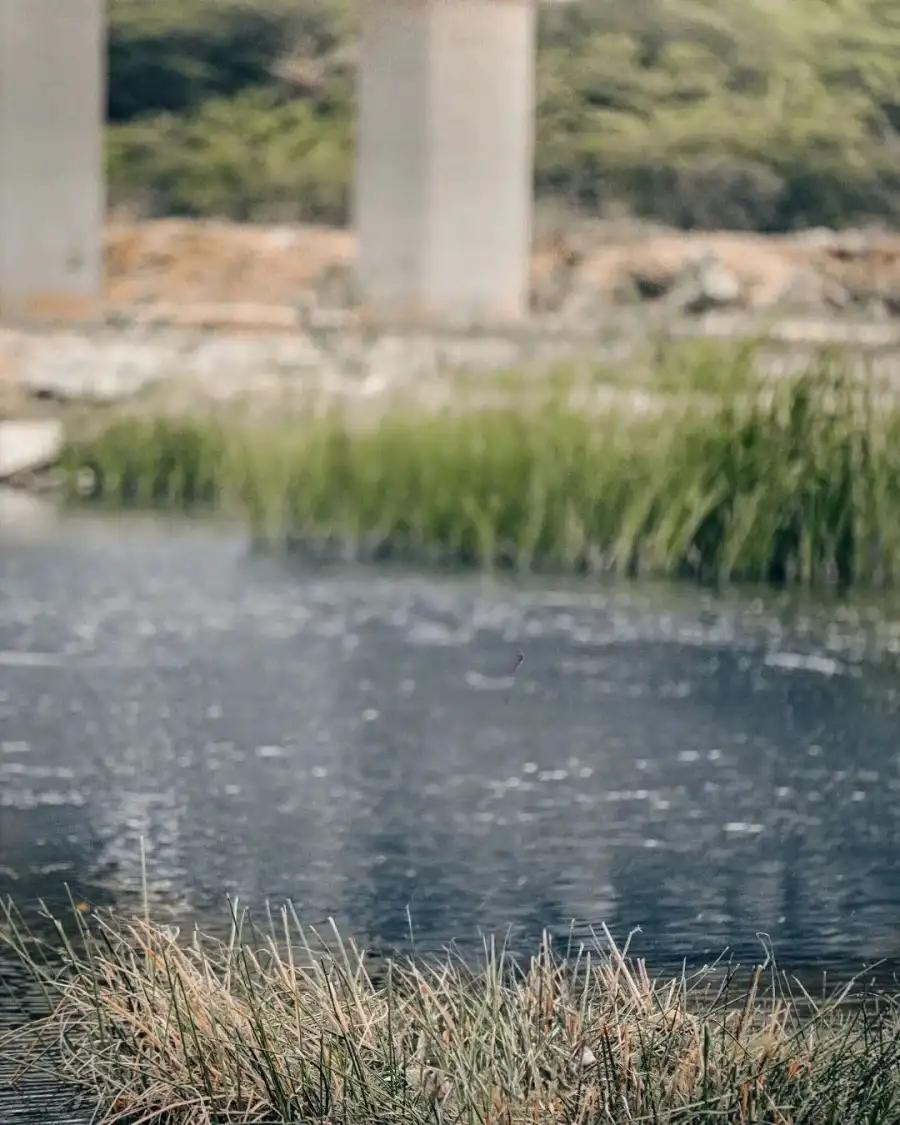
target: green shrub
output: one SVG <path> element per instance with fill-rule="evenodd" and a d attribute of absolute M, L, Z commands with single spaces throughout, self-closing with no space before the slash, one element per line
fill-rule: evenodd
<path fill-rule="evenodd" d="M 347 217 L 353 162 L 353 132 L 351 116 L 345 108 L 319 108 L 305 100 L 286 100 L 270 89 L 249 90 L 232 99 L 208 100 L 187 115 L 166 115 L 140 120 L 111 131 L 106 145 L 110 202 L 137 204 L 145 215 L 226 216 L 239 221 L 310 221 L 340 223 Z"/>
<path fill-rule="evenodd" d="M 245 90 L 271 84 L 275 80 L 274 67 L 287 50 L 296 49 L 317 57 L 335 48 L 346 33 L 348 4 L 339 0 L 135 0 L 110 0 L 108 29 L 109 81 L 109 120 L 121 123 L 157 112 L 188 112 L 208 98 L 231 97 Z"/>
<path fill-rule="evenodd" d="M 736 227 L 768 231 L 900 219 L 900 18 L 891 0 L 850 0 L 837 6 L 814 0 L 775 5 L 763 0 L 643 0 L 578 0 L 542 7 L 538 76 L 536 191 L 594 213 L 612 208 L 686 227 Z M 352 44 L 356 18 L 348 0 L 112 0 L 110 48 L 110 172 L 113 201 L 142 202 L 150 211 L 254 218 L 283 213 L 285 196 L 313 200 L 296 206 L 295 217 L 347 221 L 353 108 Z M 260 118 L 268 113 L 274 119 L 269 131 Z M 240 149 L 243 128 L 252 142 Z"/>
<path fill-rule="evenodd" d="M 545 14 L 539 76 L 541 93 L 538 117 L 537 181 L 539 190 L 553 190 L 592 207 L 626 199 L 637 213 L 688 226 L 746 226 L 764 230 L 897 217 L 900 207 L 895 155 L 900 102 L 900 22 L 886 0 L 863 0 L 835 7 L 809 0 L 779 7 L 760 2 L 690 0 L 677 6 L 661 0 L 635 5 L 624 0 L 602 5 L 585 2 L 551 7 Z"/>

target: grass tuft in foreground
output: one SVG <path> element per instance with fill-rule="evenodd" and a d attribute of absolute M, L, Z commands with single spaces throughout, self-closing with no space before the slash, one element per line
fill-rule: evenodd
<path fill-rule="evenodd" d="M 325 941 L 303 928 L 288 908 L 262 932 L 235 916 L 231 938 L 223 943 L 195 933 L 184 943 L 175 931 L 143 921 L 77 917 L 77 942 L 56 922 L 64 952 L 47 960 L 10 911 L 11 944 L 46 992 L 53 1013 L 39 1029 L 41 1039 L 62 1049 L 61 1075 L 96 1096 L 106 1122 L 122 1119 L 190 1125 L 230 1122 L 475 1123 L 654 1122 L 879 1125 L 900 1121 L 900 1003 L 872 995 L 848 1009 L 848 990 L 816 1005 L 805 993 L 796 1004 L 775 969 L 756 968 L 748 989 L 739 995 L 733 975 L 722 971 L 660 982 L 616 947 L 609 935 L 560 957 L 548 938 L 528 964 L 517 964 L 491 941 L 478 969 L 450 955 L 431 962 L 382 963 L 375 977 L 362 953 L 334 932 Z M 25 1034 L 34 1049 L 34 1028 Z"/>
<path fill-rule="evenodd" d="M 849 369 L 849 362 L 825 355 L 800 375 L 764 380 L 752 376 L 753 353 L 730 351 L 661 360 L 648 398 L 653 408 L 640 412 L 621 394 L 604 397 L 596 385 L 511 380 L 493 400 L 466 403 L 463 391 L 452 411 L 398 404 L 364 420 L 337 406 L 273 422 L 242 422 L 231 417 L 121 418 L 67 452 L 72 479 L 88 465 L 106 502 L 188 506 L 211 503 L 241 511 L 261 537 L 336 543 L 367 555 L 575 571 L 671 574 L 726 579 L 844 585 L 890 583 L 900 572 L 900 404 Z"/>

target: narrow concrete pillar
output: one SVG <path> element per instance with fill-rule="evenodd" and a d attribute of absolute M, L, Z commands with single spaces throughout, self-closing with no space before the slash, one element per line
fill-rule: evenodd
<path fill-rule="evenodd" d="M 482 322 L 520 318 L 527 312 L 531 237 L 534 113 L 535 0 L 361 0 L 362 23 L 355 212 L 358 242 L 357 276 L 361 299 L 376 313 L 421 319 L 470 319 Z"/>
<path fill-rule="evenodd" d="M 103 169 L 103 126 L 105 114 L 105 0 L 0 0 L 0 316 L 51 319 L 79 317 L 95 312 L 101 293 L 105 193 Z"/>

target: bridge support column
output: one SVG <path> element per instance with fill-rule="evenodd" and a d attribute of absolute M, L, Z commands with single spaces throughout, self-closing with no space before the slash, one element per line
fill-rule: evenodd
<path fill-rule="evenodd" d="M 535 0 L 361 0 L 362 29 L 355 212 L 358 241 L 357 274 L 361 300 L 376 313 L 420 320 L 445 319 L 485 322 L 518 319 L 527 312 L 532 215 L 535 23 Z"/>
<path fill-rule="evenodd" d="M 105 84 L 105 0 L 0 0 L 0 316 L 46 319 L 79 318 L 97 311 L 101 294 L 104 208 L 103 135 Z"/>

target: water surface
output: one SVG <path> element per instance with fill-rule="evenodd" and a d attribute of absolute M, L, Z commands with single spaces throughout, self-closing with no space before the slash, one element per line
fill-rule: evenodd
<path fill-rule="evenodd" d="M 581 936 L 603 921 L 621 938 L 640 926 L 632 947 L 661 968 L 707 960 L 729 946 L 741 960 L 755 959 L 770 940 L 783 964 L 847 974 L 878 958 L 900 961 L 900 775 L 898 751 L 898 631 L 888 607 L 791 606 L 776 599 L 662 586 L 527 583 L 312 564 L 254 553 L 238 531 L 201 525 L 72 518 L 27 537 L 0 531 L 0 889 L 27 908 L 40 897 L 60 904 L 66 884 L 88 901 L 131 907 L 140 891 L 142 840 L 157 909 L 223 926 L 226 892 L 252 903 L 290 898 L 304 921 L 317 925 L 330 916 L 372 948 L 408 945 L 435 950 L 452 940 L 473 949 L 484 931 L 510 931 L 513 944 L 527 948 L 544 927 Z M 510 674 L 520 650 L 526 658 L 514 681 Z"/>

